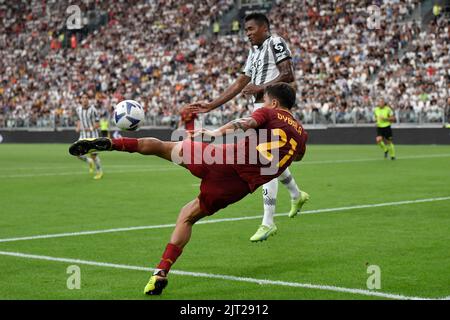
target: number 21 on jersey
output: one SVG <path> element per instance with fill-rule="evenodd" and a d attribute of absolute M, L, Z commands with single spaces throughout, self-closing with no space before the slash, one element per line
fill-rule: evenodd
<path fill-rule="evenodd" d="M 278 136 L 280 138 L 276 141 L 267 142 L 259 144 L 256 148 L 261 154 L 265 158 L 270 161 L 274 160 L 273 159 L 273 155 L 270 151 L 284 147 L 288 143 L 286 134 L 284 130 L 280 129 L 273 129 L 272 132 L 274 136 Z M 278 162 L 277 167 L 282 167 L 293 155 L 296 150 L 297 142 L 292 138 L 288 141 L 291 147 L 288 153 Z"/>

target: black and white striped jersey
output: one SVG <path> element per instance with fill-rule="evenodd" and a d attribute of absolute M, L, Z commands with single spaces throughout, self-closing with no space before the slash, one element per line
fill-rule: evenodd
<path fill-rule="evenodd" d="M 276 65 L 287 59 L 291 58 L 291 53 L 284 39 L 278 36 L 271 35 L 273 36 L 268 37 L 260 47 L 255 46 L 251 48 L 245 65 L 242 72 L 247 76 L 251 78 L 251 83 L 258 85 L 267 83 L 278 77 L 280 73 Z"/>
<path fill-rule="evenodd" d="M 76 110 L 77 115 L 80 122 L 80 135 L 79 139 L 94 138 L 99 138 L 98 128 L 97 130 L 96 125 L 99 121 L 98 112 L 94 106 L 90 106 L 89 108 L 85 109 L 80 106 Z"/>

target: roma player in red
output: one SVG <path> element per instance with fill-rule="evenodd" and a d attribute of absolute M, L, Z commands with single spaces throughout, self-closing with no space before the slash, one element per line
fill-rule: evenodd
<path fill-rule="evenodd" d="M 277 83 L 266 87 L 264 95 L 264 106 L 255 112 L 248 118 L 237 119 L 213 131 L 203 129 L 195 131 L 193 135 L 184 141 L 176 142 L 164 142 L 154 138 L 144 138 L 140 139 L 128 138 L 113 139 L 103 138 L 76 141 L 69 149 L 70 154 L 77 156 L 93 151 L 107 151 L 111 150 L 142 153 L 144 155 L 155 155 L 183 166 L 193 174 L 201 179 L 200 194 L 181 209 L 175 228 L 159 263 L 144 290 L 148 295 L 159 295 L 168 283 L 167 278 L 168 273 L 190 239 L 193 225 L 199 220 L 240 200 L 267 182 L 279 176 L 291 163 L 302 159 L 306 149 L 307 135 L 300 123 L 296 121 L 290 111 L 295 102 L 295 91 L 286 83 Z M 246 137 L 234 144 L 213 145 L 199 141 L 194 141 L 196 137 L 220 137 L 241 130 L 246 131 Z M 234 161 L 230 163 L 224 158 L 212 163 L 204 159 L 206 151 L 220 157 L 229 151 L 238 152 L 243 145 L 245 149 L 245 161 Z M 250 156 L 253 152 L 261 156 L 255 162 Z M 256 136 L 257 142 L 253 145 L 250 139 Z M 247 136 L 247 132 L 256 134 Z"/>

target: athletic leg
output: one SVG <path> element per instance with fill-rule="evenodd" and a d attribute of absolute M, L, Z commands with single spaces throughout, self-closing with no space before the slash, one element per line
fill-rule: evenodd
<path fill-rule="evenodd" d="M 113 150 L 133 153 L 136 152 L 145 155 L 154 155 L 160 157 L 169 161 L 180 160 L 181 163 L 181 159 L 173 159 L 172 155 L 175 157 L 180 155 L 182 144 L 182 142 L 168 142 L 153 138 L 143 138 L 139 139 L 133 138 L 121 138 L 117 139 L 101 138 L 97 139 L 89 140 L 88 139 L 80 140 L 72 144 L 69 149 L 69 153 L 76 156 L 84 155 L 89 152 L 98 151 L 111 151 Z"/>
<path fill-rule="evenodd" d="M 192 226 L 199 220 L 207 215 L 206 213 L 202 212 L 198 198 L 196 198 L 181 209 L 174 231 L 172 233 L 170 241 L 167 245 L 160 262 L 145 288 L 143 293 L 151 295 L 159 295 L 167 284 L 167 275 L 173 265 L 181 254 L 183 249 L 190 239 L 192 231 Z"/>
<path fill-rule="evenodd" d="M 385 144 L 383 140 L 383 137 L 381 136 L 377 136 L 376 138 L 376 142 L 380 147 L 383 151 L 384 153 L 384 157 L 387 158 L 388 153 L 388 149 Z"/>
<path fill-rule="evenodd" d="M 278 189 L 278 179 L 273 179 L 262 186 L 263 193 L 264 213 L 262 223 L 255 234 L 250 238 L 250 241 L 254 242 L 266 240 L 270 235 L 274 235 L 278 229 L 274 223 L 274 217 L 276 206 L 276 201 Z"/>
<path fill-rule="evenodd" d="M 161 158 L 165 159 L 169 161 L 173 161 L 172 157 L 172 153 L 176 148 L 176 151 L 181 151 L 181 142 L 170 142 L 162 141 L 158 139 L 154 138 L 142 138 L 138 140 L 137 152 L 143 155 L 155 155 Z"/>
<path fill-rule="evenodd" d="M 91 154 L 92 159 L 94 164 L 95 164 L 96 175 L 94 177 L 95 180 L 98 180 L 102 178 L 103 174 L 103 172 L 101 164 L 100 158 L 97 153 L 96 155 L 95 153 L 93 154 Z"/>
<path fill-rule="evenodd" d="M 300 211 L 302 207 L 310 198 L 309 194 L 299 189 L 295 181 L 288 168 L 277 178 L 281 183 L 286 186 L 290 194 L 291 198 L 291 207 L 290 211 L 288 215 L 291 218 L 295 217 Z"/>
<path fill-rule="evenodd" d="M 94 163 L 91 157 L 85 155 L 81 155 L 81 156 L 76 157 L 82 161 L 87 163 L 89 167 L 89 173 L 92 173 L 94 168 Z"/>
<path fill-rule="evenodd" d="M 274 224 L 274 216 L 276 209 L 276 205 L 278 189 L 278 179 L 274 179 L 263 185 L 263 193 L 264 211 L 264 215 L 262 223 L 263 225 L 270 226 Z"/>
<path fill-rule="evenodd" d="M 288 190 L 290 194 L 292 200 L 296 200 L 299 198 L 300 194 L 300 190 L 295 180 L 291 174 L 289 168 L 287 168 L 278 178 L 278 179 Z"/>
<path fill-rule="evenodd" d="M 392 141 L 392 138 L 388 139 L 384 139 L 386 140 L 386 146 L 390 156 L 392 160 L 395 160 L 395 149 L 394 145 Z"/>

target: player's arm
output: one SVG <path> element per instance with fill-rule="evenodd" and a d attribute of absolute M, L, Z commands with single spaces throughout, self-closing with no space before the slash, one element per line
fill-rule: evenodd
<path fill-rule="evenodd" d="M 396 122 L 395 121 L 395 116 L 393 115 L 387 118 L 386 119 L 392 123 Z"/>
<path fill-rule="evenodd" d="M 375 109 L 373 113 L 375 120 L 375 122 L 381 121 L 383 120 L 381 114 L 380 116 L 376 110 Z"/>
<path fill-rule="evenodd" d="M 280 73 L 278 77 L 271 81 L 263 85 L 264 88 L 272 84 L 279 83 L 279 82 L 292 83 L 295 81 L 294 70 L 292 63 L 292 58 L 288 58 L 277 64 L 277 67 Z"/>
<path fill-rule="evenodd" d="M 248 117 L 246 118 L 242 118 L 234 120 L 226 124 L 217 130 L 222 135 L 224 135 L 228 133 L 232 133 L 239 130 L 246 131 L 250 129 L 256 129 L 259 125 L 257 121 L 253 118 L 252 117 Z"/>
<path fill-rule="evenodd" d="M 80 132 L 80 128 L 81 124 L 80 120 L 77 120 L 76 125 L 76 129 L 75 130 L 77 133 Z"/>
<path fill-rule="evenodd" d="M 200 135 L 202 136 L 217 137 L 235 133 L 237 131 L 246 131 L 250 129 L 256 129 L 259 125 L 255 119 L 251 117 L 246 117 L 248 118 L 243 118 L 234 120 L 217 129 L 213 130 L 203 129 L 193 132 L 192 138 L 196 137 Z"/>
<path fill-rule="evenodd" d="M 395 115 L 392 110 L 392 108 L 389 113 L 388 117 L 385 117 L 381 115 L 377 115 L 375 112 L 375 117 L 377 121 L 386 121 L 395 122 Z"/>
<path fill-rule="evenodd" d="M 94 126 L 91 130 L 94 131 L 99 129 L 100 127 L 100 120 L 97 110 L 94 110 L 93 115 L 92 113 L 92 118 Z"/>
<path fill-rule="evenodd" d="M 262 85 L 249 84 L 243 89 L 242 93 L 245 95 L 255 95 L 262 94 L 267 86 L 277 83 L 281 82 L 290 83 L 294 83 L 295 78 L 294 75 L 294 71 L 291 58 L 287 58 L 276 65 L 279 71 L 279 75 L 273 80 Z"/>
<path fill-rule="evenodd" d="M 255 129 L 262 126 L 269 120 L 270 116 L 265 107 L 254 111 L 251 117 L 242 118 L 234 120 L 215 130 L 209 130 L 205 129 L 199 130 L 194 133 L 193 137 L 200 135 L 213 137 L 224 136 L 222 135 L 232 134 L 237 131 L 246 131 L 250 129 Z"/>
<path fill-rule="evenodd" d="M 98 130 L 100 128 L 100 124 L 99 119 L 97 120 L 98 119 L 94 120 L 93 125 L 94 123 L 94 127 L 90 130 L 93 131 Z"/>
<path fill-rule="evenodd" d="M 241 74 L 232 85 L 227 88 L 219 97 L 215 99 L 211 102 L 201 102 L 193 103 L 187 106 L 189 112 L 196 113 L 201 113 L 208 112 L 224 104 L 229 101 L 240 93 L 245 86 L 250 82 L 251 78 L 244 74 Z"/>
<path fill-rule="evenodd" d="M 388 118 L 386 119 L 388 120 L 392 123 L 394 123 L 396 119 L 395 120 L 395 115 L 392 109 L 390 109 L 390 113 Z"/>

